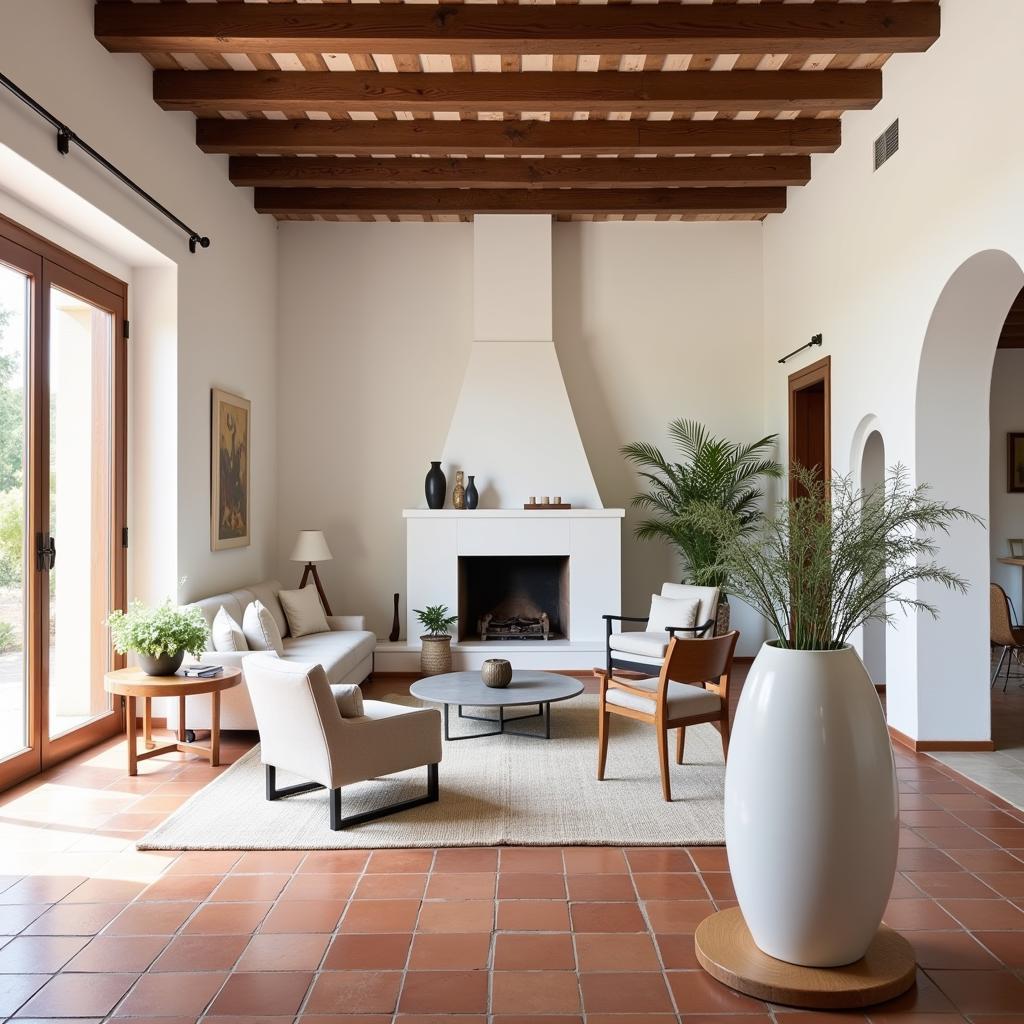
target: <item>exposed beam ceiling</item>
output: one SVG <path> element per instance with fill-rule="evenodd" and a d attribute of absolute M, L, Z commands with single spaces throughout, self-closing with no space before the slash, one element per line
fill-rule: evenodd
<path fill-rule="evenodd" d="M 102 3 L 96 7 L 95 36 L 113 52 L 274 53 L 315 52 L 489 54 L 578 54 L 865 53 L 926 51 L 939 33 L 939 5 L 927 2 L 844 4 L 830 2 L 795 5 L 758 4 L 701 6 L 682 4 L 587 6 L 584 18 L 575 6 L 364 4 L 158 4 Z"/>
<path fill-rule="evenodd" d="M 386 188 L 411 188 L 464 187 L 500 189 L 585 188 L 623 188 L 700 186 L 735 187 L 804 185 L 810 178 L 810 158 L 805 156 L 765 157 L 633 159 L 582 158 L 578 159 L 392 158 L 282 157 L 231 157 L 229 171 L 232 182 L 242 186 Z"/>

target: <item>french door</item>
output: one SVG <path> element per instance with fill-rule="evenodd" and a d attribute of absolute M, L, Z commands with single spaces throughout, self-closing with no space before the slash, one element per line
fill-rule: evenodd
<path fill-rule="evenodd" d="M 126 286 L 97 268 L 0 217 L 0 789 L 25 778 L 119 731 L 122 709 L 103 690 L 103 674 L 116 665 L 105 623 L 110 612 L 125 603 L 126 481 Z"/>

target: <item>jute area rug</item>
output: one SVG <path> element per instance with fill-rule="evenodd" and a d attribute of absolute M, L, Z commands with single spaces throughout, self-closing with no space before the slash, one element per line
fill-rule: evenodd
<path fill-rule="evenodd" d="M 596 781 L 597 697 L 589 693 L 552 707 L 552 738 L 547 740 L 508 735 L 444 744 L 438 802 L 334 833 L 328 826 L 328 799 L 325 790 L 268 803 L 264 796 L 264 774 L 258 745 L 182 806 L 137 844 L 139 849 L 156 850 L 403 848 L 508 845 L 719 845 L 724 843 L 723 807 L 724 769 L 719 733 L 708 723 L 687 729 L 684 765 L 672 765 L 673 803 L 662 800 L 653 727 L 613 716 L 605 782 Z M 425 784 L 425 769 L 343 788 L 343 814 L 348 815 L 422 794 Z M 452 711 L 453 734 L 489 729 L 485 723 L 462 721 Z M 278 772 L 279 787 L 302 780 Z M 413 697 L 393 696 L 394 703 L 417 704 Z"/>

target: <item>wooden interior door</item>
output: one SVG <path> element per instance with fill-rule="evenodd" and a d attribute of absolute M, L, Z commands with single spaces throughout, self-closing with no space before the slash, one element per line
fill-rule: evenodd
<path fill-rule="evenodd" d="M 789 376 L 789 436 L 790 498 L 798 496 L 802 489 L 792 473 L 793 467 L 798 466 L 817 471 L 828 486 L 831 475 L 830 394 L 830 357 L 826 357 Z"/>

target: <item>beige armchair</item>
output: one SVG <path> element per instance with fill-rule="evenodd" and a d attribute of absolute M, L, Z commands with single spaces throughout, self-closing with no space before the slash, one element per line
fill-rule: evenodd
<path fill-rule="evenodd" d="M 266 770 L 266 799 L 273 800 L 323 788 L 330 792 L 330 827 L 334 831 L 438 800 L 438 765 L 442 758 L 440 713 L 435 709 L 411 708 L 373 700 L 364 701 L 357 685 L 329 685 L 323 666 L 298 664 L 261 653 L 246 657 L 243 668 L 261 739 L 261 758 Z M 422 766 L 427 768 L 427 795 L 342 818 L 341 787 Z M 277 768 L 311 781 L 279 788 L 276 784 Z"/>

